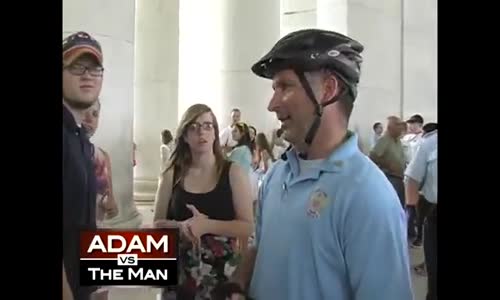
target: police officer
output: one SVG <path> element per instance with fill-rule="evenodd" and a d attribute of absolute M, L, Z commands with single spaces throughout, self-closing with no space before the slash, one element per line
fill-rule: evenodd
<path fill-rule="evenodd" d="M 357 93 L 363 47 L 359 42 L 335 32 L 315 29 L 308 29 L 290 33 L 277 42 L 270 52 L 252 66 L 252 71 L 258 76 L 271 79 L 274 93 L 267 108 L 281 121 L 285 139 L 293 145 L 268 172 L 259 193 L 255 245 L 250 248 L 232 279 L 244 289 L 249 285 L 249 296 L 259 300 L 284 300 L 313 299 L 404 300 L 413 299 L 406 236 L 405 214 L 393 188 L 379 168 L 358 149 L 358 137 L 348 130 L 348 122 Z"/>
<path fill-rule="evenodd" d="M 82 287 L 79 283 L 79 229 L 87 229 L 91 230 L 96 228 L 96 179 L 92 160 L 94 148 L 88 139 L 87 134 L 82 124 L 83 114 L 97 101 L 102 85 L 103 74 L 101 45 L 86 32 L 78 32 L 67 37 L 63 42 L 63 135 L 63 255 L 63 293 L 69 294 L 67 288 L 69 287 L 75 300 L 87 300 L 95 289 L 94 287 Z"/>
<path fill-rule="evenodd" d="M 437 299 L 437 188 L 437 140 L 438 132 L 436 123 L 436 129 L 427 133 L 423 136 L 419 146 L 412 160 L 405 171 L 406 180 L 405 184 L 406 200 L 408 205 L 417 205 L 418 201 L 427 201 L 429 207 L 427 210 L 424 228 L 424 253 L 427 272 L 428 285 L 427 300 L 432 300 Z M 421 186 L 421 192 L 423 197 L 419 197 L 419 189 Z"/>

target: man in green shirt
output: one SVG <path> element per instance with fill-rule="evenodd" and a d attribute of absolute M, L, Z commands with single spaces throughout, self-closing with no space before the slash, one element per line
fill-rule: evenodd
<path fill-rule="evenodd" d="M 374 147 L 370 152 L 369 156 L 379 167 L 386 175 L 398 194 L 401 204 L 404 208 L 405 204 L 404 187 L 403 177 L 404 179 L 405 161 L 404 149 L 401 140 L 401 136 L 403 132 L 404 121 L 403 123 L 399 117 L 391 116 L 387 119 L 388 121 L 386 130 L 384 133 L 378 140 Z"/>

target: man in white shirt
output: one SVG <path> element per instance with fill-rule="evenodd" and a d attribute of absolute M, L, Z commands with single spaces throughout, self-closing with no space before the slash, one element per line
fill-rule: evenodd
<path fill-rule="evenodd" d="M 405 185 L 407 205 L 415 205 L 420 201 L 427 201 L 430 206 L 425 216 L 424 243 L 424 247 L 425 261 L 427 269 L 428 285 L 427 300 L 432 300 L 437 299 L 437 226 L 438 186 L 437 182 L 438 164 L 438 133 L 437 129 L 425 135 L 413 158 L 405 172 L 406 180 Z M 420 190 L 423 197 L 419 197 L 419 190 Z"/>
<path fill-rule="evenodd" d="M 373 132 L 370 143 L 370 151 L 374 147 L 378 140 L 382 135 L 383 131 L 383 127 L 382 123 L 378 122 L 377 122 L 373 124 Z"/>
<path fill-rule="evenodd" d="M 290 145 L 284 138 L 283 135 L 283 129 L 280 128 L 278 129 L 273 130 L 272 135 L 271 145 L 273 153 L 273 156 L 278 159 L 280 158 L 282 154 L 286 152 L 286 151 Z"/>
<path fill-rule="evenodd" d="M 405 157 L 407 165 L 411 161 L 417 149 L 419 143 L 421 139 L 423 132 L 422 128 L 424 123 L 424 120 L 422 116 L 418 114 L 415 114 L 406 121 L 408 129 L 408 133 L 403 136 L 402 140 L 403 146 L 405 150 Z"/>
<path fill-rule="evenodd" d="M 241 111 L 237 108 L 233 108 L 231 112 L 231 118 L 232 122 L 229 126 L 225 128 L 220 131 L 220 142 L 221 146 L 226 153 L 230 151 L 231 151 L 232 148 L 236 146 L 237 142 L 233 140 L 231 132 L 232 131 L 232 127 L 241 120 Z"/>
<path fill-rule="evenodd" d="M 406 122 L 408 131 L 401 139 L 404 151 L 405 157 L 406 165 L 408 165 L 414 156 L 420 143 L 423 133 L 422 127 L 423 127 L 424 120 L 422 116 L 417 113 L 409 118 Z M 412 239 L 412 247 L 420 247 L 422 244 L 422 237 L 417 234 L 416 226 L 417 220 L 417 211 L 416 207 L 411 205 L 407 207 L 409 219 L 408 222 L 408 236 L 411 241 Z"/>

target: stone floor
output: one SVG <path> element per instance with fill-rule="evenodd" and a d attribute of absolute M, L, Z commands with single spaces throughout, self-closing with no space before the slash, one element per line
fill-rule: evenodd
<path fill-rule="evenodd" d="M 119 287 L 115 288 L 110 288 L 109 300 L 160 300 L 160 290 L 155 288 L 141 287 L 132 288 Z M 413 274 L 413 285 L 415 300 L 425 300 L 426 290 L 426 277 L 424 277 Z M 410 253 L 412 265 L 419 263 L 423 261 L 423 251 L 421 247 L 420 249 L 410 249 Z M 151 206 L 142 205 L 137 208 L 143 216 L 143 219 L 145 223 L 152 220 L 152 213 Z"/>
<path fill-rule="evenodd" d="M 414 297 L 414 300 L 425 300 L 426 296 L 427 288 L 427 277 L 425 277 L 417 275 L 413 272 L 412 273 Z M 419 248 L 421 249 L 410 249 L 410 254 L 412 266 L 413 265 L 423 262 L 424 260 L 423 248 Z"/>

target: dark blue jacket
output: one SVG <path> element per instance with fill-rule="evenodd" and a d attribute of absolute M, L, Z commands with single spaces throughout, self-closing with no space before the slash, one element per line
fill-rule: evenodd
<path fill-rule="evenodd" d="M 81 287 L 79 283 L 79 237 L 80 229 L 96 229 L 96 180 L 93 162 L 93 157 L 94 147 L 90 142 L 84 129 L 79 127 L 70 111 L 63 104 L 63 129 L 62 133 L 63 141 L 63 171 L 62 175 L 63 195 L 63 259 L 69 284 L 71 287 L 75 300 L 88 300 L 90 293 L 96 288 L 88 287 Z"/>

